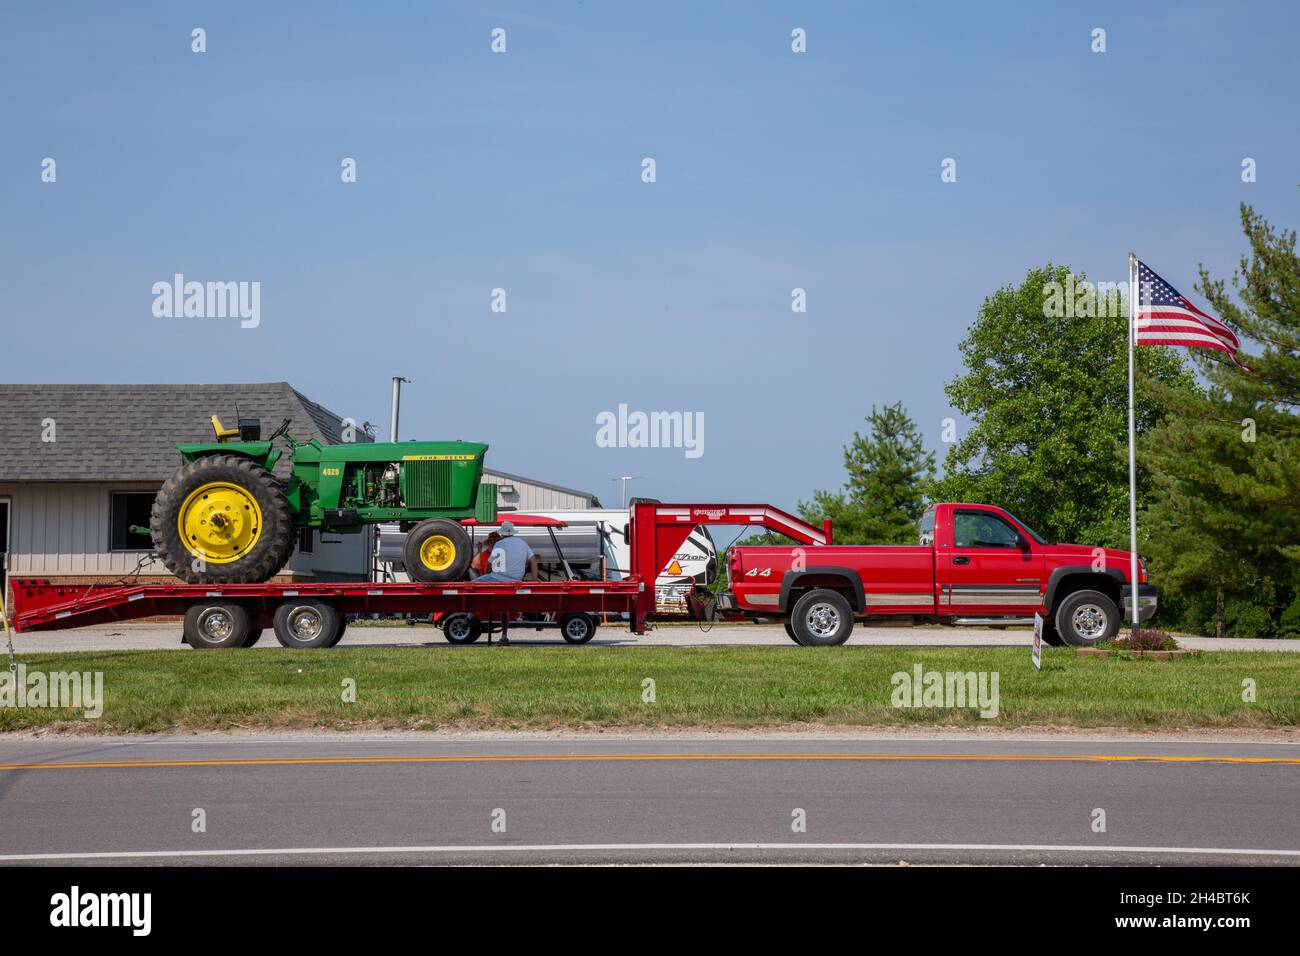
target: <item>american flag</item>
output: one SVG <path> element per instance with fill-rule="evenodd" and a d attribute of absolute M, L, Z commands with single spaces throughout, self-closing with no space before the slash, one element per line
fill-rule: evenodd
<path fill-rule="evenodd" d="M 1198 347 L 1212 348 L 1226 352 L 1240 365 L 1236 354 L 1240 346 L 1237 336 L 1225 323 L 1201 311 L 1144 263 L 1138 261 L 1138 290 L 1135 345 Z"/>

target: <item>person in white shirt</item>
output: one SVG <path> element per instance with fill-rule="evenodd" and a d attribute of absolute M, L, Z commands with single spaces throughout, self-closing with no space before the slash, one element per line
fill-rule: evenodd
<path fill-rule="evenodd" d="M 526 542 L 517 537 L 514 525 L 506 520 L 500 527 L 499 532 L 501 538 L 492 549 L 489 559 L 489 566 L 491 570 L 475 579 L 480 582 L 519 582 L 527 579 L 537 579 L 538 559 L 535 553 Z"/>

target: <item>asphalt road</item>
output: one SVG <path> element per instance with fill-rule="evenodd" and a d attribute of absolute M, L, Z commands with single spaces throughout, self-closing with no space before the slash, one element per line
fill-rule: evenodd
<path fill-rule="evenodd" d="M 321 737 L 248 738 L 0 739 L 0 864 L 57 863 L 127 864 L 753 862 L 1239 864 L 1300 865 L 1300 745 L 1283 743 L 902 739 L 658 739 L 442 740 Z M 207 832 L 192 832 L 196 808 L 203 811 Z M 805 814 L 806 832 L 791 828 L 798 810 Z M 1105 812 L 1105 832 L 1093 832 L 1098 810 Z"/>
<path fill-rule="evenodd" d="M 130 649 L 184 649 L 179 624 L 131 623 L 117 625 L 14 634 L 15 649 L 20 653 Z M 760 645 L 795 647 L 780 625 L 715 625 L 706 631 L 695 625 L 661 627 L 640 638 L 621 625 L 612 624 L 600 627 L 591 645 L 652 647 L 657 646 Z M 1026 628 L 999 629 L 964 627 L 865 627 L 858 625 L 847 643 L 887 646 L 1029 646 L 1032 634 Z M 432 648 L 450 648 L 439 629 L 426 625 L 372 627 L 352 625 L 339 646 L 426 646 Z M 1183 647 L 1202 650 L 1279 651 L 1300 652 L 1300 640 L 1185 638 L 1178 638 Z M 524 629 L 516 626 L 511 629 L 511 642 L 522 645 L 541 643 L 559 645 L 564 643 L 555 630 Z M 260 649 L 283 649 L 268 630 L 256 648 Z"/>

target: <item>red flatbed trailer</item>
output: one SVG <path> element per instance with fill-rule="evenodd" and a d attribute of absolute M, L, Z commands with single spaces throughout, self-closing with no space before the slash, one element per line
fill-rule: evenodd
<path fill-rule="evenodd" d="M 188 615 L 202 608 L 233 608 L 247 618 L 246 626 L 258 631 L 276 624 L 276 616 L 292 606 L 323 608 L 340 623 L 350 614 L 472 614 L 484 621 L 506 621 L 522 613 L 553 613 L 557 620 L 572 614 L 628 614 L 630 631 L 643 635 L 656 612 L 654 582 L 694 527 L 702 524 L 763 526 L 814 546 L 831 543 L 830 522 L 818 527 L 766 504 L 670 504 L 635 500 L 630 508 L 629 533 L 631 565 L 629 576 L 613 581 L 564 581 L 405 583 L 338 582 L 329 583 L 187 584 L 179 582 L 70 585 L 34 578 L 12 578 L 13 604 L 8 617 L 18 632 L 49 630 L 110 623 L 161 615 Z M 334 646 L 328 636 L 322 641 L 301 646 Z"/>

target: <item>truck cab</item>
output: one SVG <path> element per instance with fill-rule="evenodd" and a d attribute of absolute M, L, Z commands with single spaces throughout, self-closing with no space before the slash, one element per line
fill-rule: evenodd
<path fill-rule="evenodd" d="M 1087 647 L 1115 636 L 1124 617 L 1131 616 L 1130 552 L 1115 549 L 1050 543 L 1009 512 L 990 504 L 936 503 L 927 507 L 919 523 L 917 545 L 857 545 L 734 547 L 728 558 L 729 588 L 720 596 L 719 607 L 751 617 L 781 617 L 792 640 L 802 644 L 839 644 L 847 640 L 855 620 L 879 617 L 918 618 L 951 625 L 1003 626 L 1032 623 L 1035 613 L 1043 616 L 1045 640 Z M 1152 617 L 1158 603 L 1155 588 L 1146 581 L 1145 563 L 1139 560 L 1139 619 Z"/>

